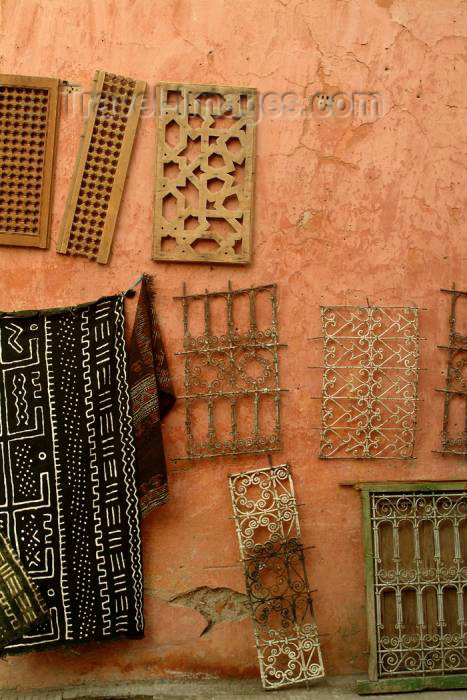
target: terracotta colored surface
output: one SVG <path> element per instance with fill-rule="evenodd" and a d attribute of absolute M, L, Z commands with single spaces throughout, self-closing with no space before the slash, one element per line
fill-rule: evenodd
<path fill-rule="evenodd" d="M 435 346 L 446 341 L 448 301 L 438 290 L 454 281 L 467 289 L 465 220 L 465 39 L 467 18 L 462 0 L 405 0 L 230 2 L 167 0 L 2 0 L 0 72 L 56 76 L 89 86 L 96 67 L 146 80 L 152 88 L 157 79 L 254 85 L 261 93 L 294 91 L 308 97 L 320 90 L 334 92 L 375 91 L 385 96 L 387 116 L 372 120 L 297 118 L 264 119 L 258 127 L 258 144 L 254 265 L 243 269 L 189 265 L 158 264 L 150 262 L 155 119 L 141 121 L 109 266 L 56 255 L 54 249 L 82 124 L 81 117 L 61 119 L 51 250 L 0 249 L 1 308 L 12 309 L 73 304 L 126 288 L 144 269 L 157 275 L 158 307 L 177 392 L 182 393 L 183 363 L 172 354 L 181 348 L 182 330 L 180 307 L 172 301 L 186 279 L 190 291 L 224 288 L 229 277 L 235 286 L 279 282 L 281 336 L 288 346 L 282 353 L 282 382 L 290 391 L 284 398 L 285 445 L 276 462 L 289 460 L 293 467 L 305 543 L 315 547 L 307 556 L 327 671 L 350 674 L 366 668 L 366 636 L 359 498 L 353 491 L 337 487 L 340 480 L 458 478 L 467 476 L 460 459 L 436 455 L 443 403 L 433 389 L 441 385 L 444 356 Z M 206 622 L 194 609 L 169 606 L 170 597 L 201 586 L 243 589 L 226 476 L 233 469 L 266 464 L 265 458 L 170 465 L 171 502 L 144 523 L 147 639 L 127 641 L 51 653 L 32 654 L 0 664 L 0 684 L 9 688 L 60 685 L 84 679 L 98 680 L 205 673 L 227 677 L 258 674 L 250 621 L 223 622 L 200 638 Z M 320 391 L 320 372 L 306 368 L 321 361 L 320 345 L 306 339 L 320 334 L 319 303 L 365 303 L 367 298 L 379 304 L 413 303 L 429 309 L 422 314 L 421 329 L 427 340 L 422 347 L 421 405 L 415 462 L 327 462 L 317 460 L 319 403 L 309 398 Z M 168 457 L 181 455 L 184 442 L 184 415 L 181 403 L 164 423 Z"/>

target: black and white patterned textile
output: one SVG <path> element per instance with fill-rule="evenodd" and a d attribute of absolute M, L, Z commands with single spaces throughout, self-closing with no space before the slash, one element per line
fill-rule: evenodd
<path fill-rule="evenodd" d="M 124 636 L 139 637 L 143 636 L 141 546 L 134 441 L 130 408 L 124 328 L 123 294 L 70 309 L 0 315 L 0 527 L 12 543 L 28 573 L 41 592 L 50 613 L 50 619 L 7 647 L 9 652 L 43 648 L 52 644 Z"/>

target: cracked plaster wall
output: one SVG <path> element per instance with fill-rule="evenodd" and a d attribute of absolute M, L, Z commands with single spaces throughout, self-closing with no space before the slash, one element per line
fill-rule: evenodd
<path fill-rule="evenodd" d="M 306 554 L 326 667 L 331 674 L 364 671 L 367 662 L 363 566 L 358 495 L 337 485 L 348 479 L 458 478 L 466 474 L 459 460 L 436 455 L 443 403 L 433 390 L 442 383 L 443 355 L 435 346 L 446 339 L 448 302 L 437 291 L 454 280 L 467 289 L 465 254 L 466 44 L 466 3 L 462 0 L 239 0 L 235 2 L 198 0 L 2 0 L 0 72 L 57 76 L 89 86 L 96 67 L 147 80 L 151 88 L 158 79 L 254 85 L 261 93 L 294 91 L 308 97 L 318 92 L 377 91 L 384 96 L 387 113 L 381 120 L 293 118 L 264 119 L 258 127 L 254 264 L 246 269 L 150 263 L 155 123 L 150 117 L 140 124 L 109 266 L 56 255 L 54 250 L 82 124 L 81 119 L 63 117 L 60 127 L 56 185 L 50 251 L 0 248 L 2 309 L 69 305 L 126 288 L 143 269 L 156 274 L 160 319 L 177 392 L 182 392 L 183 367 L 173 353 L 181 347 L 182 321 L 179 307 L 171 301 L 185 279 L 191 291 L 223 288 L 229 278 L 238 286 L 275 281 L 279 283 L 281 337 L 289 346 L 282 353 L 282 384 L 290 390 L 283 399 L 284 449 L 276 461 L 291 461 L 299 501 L 304 542 L 315 547 Z M 233 464 L 228 459 L 187 465 L 170 463 L 171 502 L 144 522 L 146 639 L 10 658 L 0 665 L 0 686 L 24 688 L 74 683 L 203 674 L 250 677 L 258 674 L 251 624 L 242 611 L 243 582 L 226 481 Z M 319 304 L 367 302 L 388 304 L 415 303 L 429 310 L 422 314 L 422 357 L 421 398 L 415 462 L 327 462 L 316 459 L 319 405 L 309 397 L 320 392 L 320 373 L 306 368 L 321 363 L 320 346 L 305 339 L 320 335 Z M 164 423 L 168 459 L 183 453 L 184 417 L 181 403 Z M 266 464 L 260 457 L 239 459 L 234 469 Z"/>

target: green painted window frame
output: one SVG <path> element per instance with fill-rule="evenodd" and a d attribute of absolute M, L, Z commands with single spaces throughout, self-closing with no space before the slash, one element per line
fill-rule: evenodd
<path fill-rule="evenodd" d="M 374 493 L 437 492 L 467 490 L 467 480 L 450 481 L 366 482 L 352 484 L 355 489 L 360 491 L 362 506 L 362 521 L 365 568 L 367 620 L 368 626 L 369 660 L 368 679 L 357 682 L 357 692 L 361 695 L 418 691 L 429 689 L 449 690 L 467 688 L 467 674 L 451 674 L 432 676 L 409 676 L 393 678 L 378 678 L 376 622 L 374 590 L 375 584 L 373 560 L 373 542 L 371 520 L 370 496 Z"/>

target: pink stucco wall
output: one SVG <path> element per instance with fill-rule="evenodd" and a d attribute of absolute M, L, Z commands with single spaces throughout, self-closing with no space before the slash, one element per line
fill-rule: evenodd
<path fill-rule="evenodd" d="M 294 91 L 308 97 L 321 90 L 331 92 L 373 91 L 384 95 L 387 115 L 378 119 L 264 118 L 258 127 L 253 265 L 243 268 L 197 265 L 157 264 L 150 261 L 156 120 L 144 119 L 138 132 L 110 262 L 107 267 L 55 254 L 55 245 L 83 120 L 63 116 L 60 128 L 51 248 L 47 251 L 0 248 L 1 308 L 8 309 L 59 306 L 85 301 L 126 288 L 143 269 L 156 275 L 160 319 L 177 392 L 182 393 L 182 362 L 172 354 L 182 346 L 181 308 L 172 301 L 185 279 L 190 291 L 223 289 L 230 277 L 236 287 L 275 281 L 279 284 L 281 339 L 289 345 L 282 353 L 282 384 L 290 390 L 283 398 L 284 450 L 274 460 L 292 463 L 305 543 L 314 547 L 307 556 L 325 662 L 328 673 L 360 672 L 366 668 L 366 633 L 359 497 L 353 490 L 338 488 L 339 481 L 466 477 L 461 460 L 436 455 L 443 405 L 434 388 L 441 385 L 444 356 L 435 346 L 446 341 L 448 302 L 437 290 L 454 282 L 467 289 L 465 220 L 466 76 L 466 16 L 463 0 L 235 0 L 2 0 L 0 72 L 62 77 L 88 87 L 96 67 L 148 81 L 151 88 L 158 79 L 256 86 L 261 93 Z M 32 654 L 0 663 L 1 687 L 53 686 L 85 680 L 136 679 L 192 673 L 233 676 L 258 674 L 251 625 L 247 620 L 220 623 L 200 639 L 205 620 L 193 609 L 168 605 L 169 597 L 201 586 L 243 589 L 226 476 L 233 469 L 267 464 L 261 457 L 170 465 L 171 502 L 144 522 L 146 638 L 60 652 Z M 421 321 L 423 344 L 419 429 L 415 462 L 321 461 L 317 460 L 319 403 L 309 398 L 320 391 L 320 372 L 306 367 L 321 363 L 320 345 L 306 339 L 320 334 L 319 303 L 366 303 L 367 298 L 375 304 L 411 303 L 426 308 Z M 184 440 L 184 415 L 181 403 L 165 422 L 164 432 L 168 458 L 182 454 Z"/>

